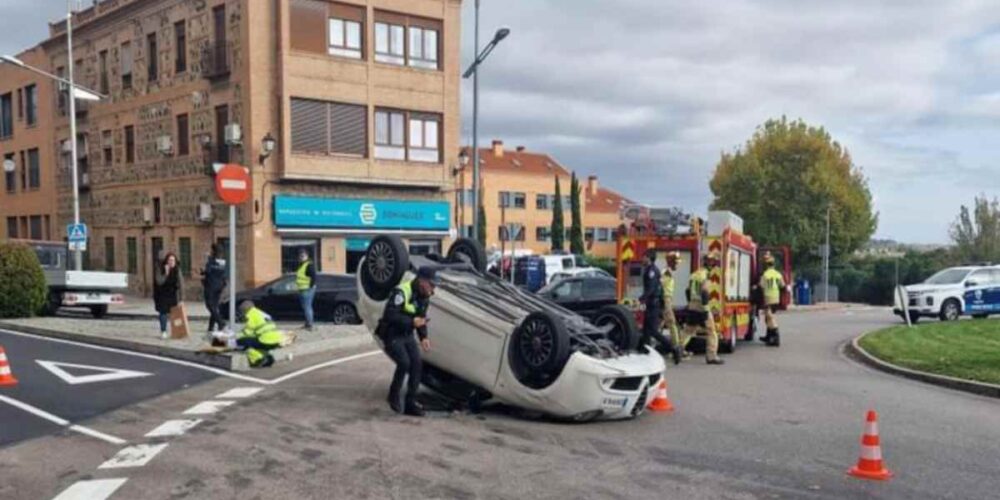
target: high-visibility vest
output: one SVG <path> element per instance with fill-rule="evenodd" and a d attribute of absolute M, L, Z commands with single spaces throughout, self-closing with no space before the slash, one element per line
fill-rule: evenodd
<path fill-rule="evenodd" d="M 307 290 L 312 287 L 312 281 L 307 273 L 308 266 L 312 263 L 308 260 L 301 264 L 297 271 L 296 276 L 296 283 L 298 290 L 302 291 Z"/>
<path fill-rule="evenodd" d="M 773 268 L 768 268 L 761 277 L 760 285 L 764 292 L 764 297 L 766 305 L 775 305 L 780 303 L 781 290 L 784 286 L 784 280 L 782 274 Z"/>
<path fill-rule="evenodd" d="M 704 284 L 707 280 L 708 276 L 707 269 L 703 267 L 691 274 L 688 289 L 688 307 L 693 310 L 698 311 L 704 311 L 705 305 L 702 300 L 702 291 Z"/>
<path fill-rule="evenodd" d="M 255 307 L 248 310 L 245 315 L 246 323 L 240 337 L 249 337 L 256 338 L 260 343 L 270 345 L 278 345 L 282 343 L 284 339 L 284 334 L 277 327 L 270 317 L 258 308 Z"/>
<path fill-rule="evenodd" d="M 672 272 L 669 267 L 665 268 L 661 276 L 661 286 L 665 303 L 671 303 L 675 292 L 675 281 Z"/>
<path fill-rule="evenodd" d="M 417 306 L 412 302 L 413 294 L 413 285 L 414 281 L 410 280 L 399 284 L 399 285 L 395 288 L 403 293 L 404 301 L 403 308 L 404 312 L 410 315 L 415 315 L 417 312 Z"/>

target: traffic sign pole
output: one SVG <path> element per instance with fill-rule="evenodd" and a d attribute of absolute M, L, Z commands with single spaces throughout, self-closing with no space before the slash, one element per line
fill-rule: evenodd
<path fill-rule="evenodd" d="M 236 262 L 236 229 L 237 205 L 243 203 L 249 199 L 251 188 L 251 179 L 247 169 L 239 165 L 228 164 L 221 167 L 217 172 L 215 182 L 217 194 L 229 207 L 229 264 L 230 268 L 229 285 L 230 292 L 229 309 L 229 325 L 231 330 L 235 328 L 236 320 L 236 285 L 237 281 Z"/>
<path fill-rule="evenodd" d="M 229 308 L 229 321 L 230 329 L 235 332 L 236 310 L 236 280 L 237 276 L 236 272 L 235 251 L 236 223 L 236 205 L 229 205 L 229 250 L 230 284 L 229 289 L 230 293 Z"/>

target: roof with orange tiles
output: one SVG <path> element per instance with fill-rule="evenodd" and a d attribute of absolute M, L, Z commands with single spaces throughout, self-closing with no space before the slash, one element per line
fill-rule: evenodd
<path fill-rule="evenodd" d="M 587 213 L 618 213 L 621 208 L 626 205 L 635 203 L 615 191 L 602 187 L 598 187 L 596 195 L 591 195 L 587 188 L 586 182 L 582 186 L 586 194 L 586 202 L 585 204 Z"/>
<path fill-rule="evenodd" d="M 571 176 L 570 171 L 547 154 L 531 152 L 519 147 L 515 149 L 504 149 L 501 155 L 497 155 L 492 148 L 480 148 L 480 165 L 484 172 L 511 173 L 552 176 L 556 175 L 565 176 Z M 463 148 L 469 157 L 471 164 L 471 148 Z"/>

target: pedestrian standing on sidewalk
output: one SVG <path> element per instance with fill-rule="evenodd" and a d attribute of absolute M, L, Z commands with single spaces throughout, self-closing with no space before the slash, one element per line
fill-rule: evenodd
<path fill-rule="evenodd" d="M 203 286 L 205 304 L 210 316 L 208 327 L 208 334 L 221 330 L 227 326 L 220 309 L 220 303 L 223 292 L 227 284 L 227 268 L 224 256 L 224 250 L 221 245 L 215 244 L 207 258 L 204 269 L 202 270 L 203 278 L 202 282 Z"/>
<path fill-rule="evenodd" d="M 154 291 L 153 295 L 155 308 L 158 314 L 162 340 L 169 337 L 168 328 L 170 311 L 183 300 L 183 282 L 179 270 L 177 257 L 174 253 L 168 252 L 154 272 Z"/>
<path fill-rule="evenodd" d="M 296 273 L 296 283 L 300 297 L 300 301 L 305 317 L 305 323 L 304 328 L 307 330 L 312 330 L 314 325 L 314 320 L 313 303 L 316 291 L 316 269 L 306 249 L 299 250 L 299 257 L 300 265 Z"/>

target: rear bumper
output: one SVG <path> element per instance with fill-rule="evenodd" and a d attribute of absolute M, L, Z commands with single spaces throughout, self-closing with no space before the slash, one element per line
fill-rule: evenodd
<path fill-rule="evenodd" d="M 117 294 L 102 292 L 63 292 L 61 305 L 67 307 L 82 307 L 117 304 L 124 304 L 124 296 L 121 294 Z"/>

